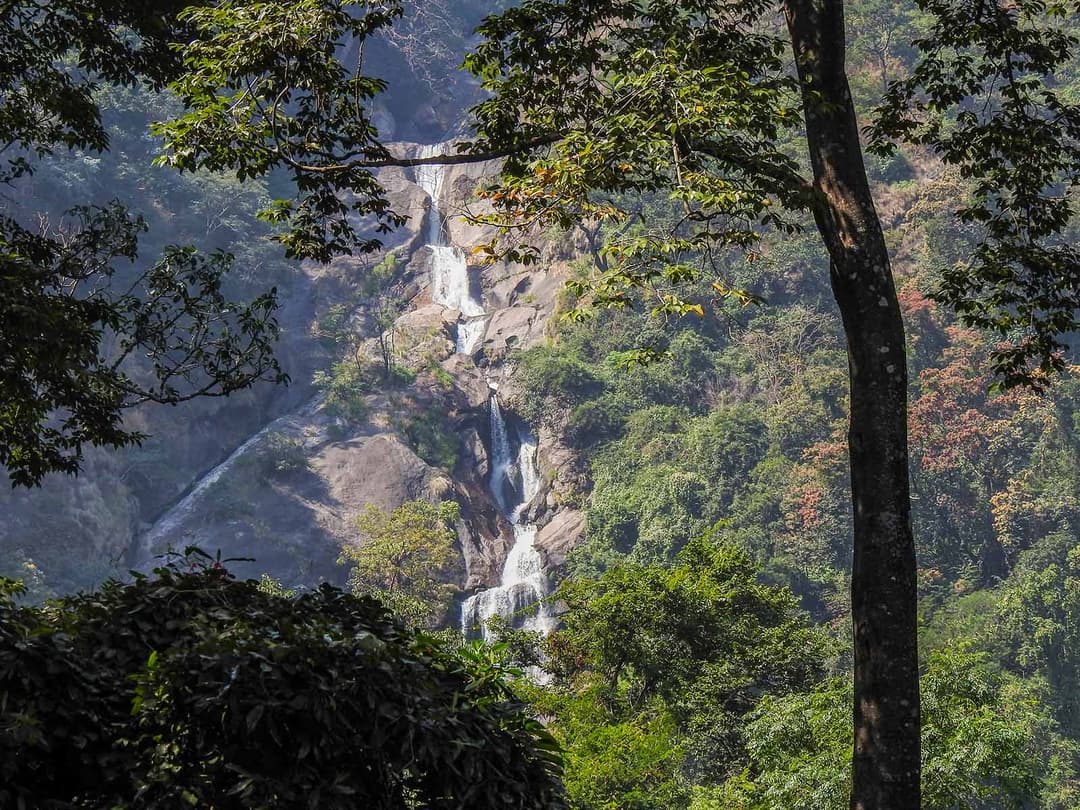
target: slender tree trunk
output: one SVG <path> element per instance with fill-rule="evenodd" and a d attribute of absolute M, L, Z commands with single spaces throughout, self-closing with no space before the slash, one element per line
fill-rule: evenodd
<path fill-rule="evenodd" d="M 785 11 L 802 85 L 808 143 L 819 200 L 814 216 L 831 258 L 831 281 L 847 336 L 850 382 L 849 446 L 854 517 L 854 553 L 852 577 L 852 609 L 854 636 L 854 748 L 851 805 L 852 810 L 917 810 L 920 806 L 920 734 L 917 649 L 915 556 L 910 514 L 907 439 L 907 377 L 904 332 L 884 238 L 867 182 L 856 119 L 845 72 L 843 0 L 785 0 Z"/>

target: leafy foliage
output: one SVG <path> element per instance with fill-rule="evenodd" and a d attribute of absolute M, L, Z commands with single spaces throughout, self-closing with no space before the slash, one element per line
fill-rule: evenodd
<path fill-rule="evenodd" d="M 290 229 L 281 238 L 291 256 L 324 260 L 356 248 L 369 253 L 382 245 L 377 238 L 361 237 L 355 222 L 368 216 L 379 234 L 405 222 L 403 216 L 394 212 L 370 166 L 390 158 L 364 108 L 367 102 L 386 88 L 383 80 L 352 71 L 338 56 L 347 47 L 362 55 L 364 42 L 401 17 L 400 3 L 305 0 L 291 3 L 264 3 L 251 0 L 232 0 L 223 3 L 190 6 L 179 17 L 197 33 L 193 40 L 173 46 L 185 69 L 172 86 L 187 108 L 183 115 L 158 124 L 155 131 L 165 139 L 166 152 L 161 161 L 182 170 L 234 170 L 241 179 L 260 177 L 280 168 L 289 174 L 299 194 L 296 201 L 279 199 L 263 213 L 268 220 L 289 223 Z"/>
<path fill-rule="evenodd" d="M 1014 576 L 1002 589 L 997 618 L 1003 626 L 1003 638 L 1008 642 L 1011 663 L 1026 674 L 1042 673 L 1055 688 L 1052 703 L 1057 718 L 1074 737 L 1080 733 L 1080 669 L 1078 635 L 1080 631 L 1080 547 L 1072 533 L 1053 533 L 1023 555 Z"/>
<path fill-rule="evenodd" d="M 263 477 L 271 479 L 309 468 L 309 461 L 302 442 L 286 434 L 279 432 L 271 432 L 260 441 L 254 453 L 254 463 Z"/>
<path fill-rule="evenodd" d="M 127 0 L 95 0 L 85 3 L 64 0 L 43 5 L 32 2 L 7 3 L 0 14 L 0 42 L 7 57 L 0 69 L 0 84 L 4 89 L 3 103 L 0 107 L 0 144 L 17 148 L 0 177 L 6 181 L 30 171 L 27 154 L 41 156 L 59 148 L 79 148 L 103 151 L 109 143 L 93 94 L 98 81 L 129 86 L 142 81 L 159 89 L 175 74 L 179 64 L 167 45 L 189 32 L 176 24 L 176 13 L 187 3 L 174 0 L 131 2 Z"/>
<path fill-rule="evenodd" d="M 781 59 L 786 44 L 769 27 L 756 24 L 769 5 L 751 1 L 732 8 L 712 3 L 665 2 L 644 7 L 617 1 L 583 4 L 535 0 L 486 19 L 479 31 L 486 38 L 464 63 L 492 94 L 475 108 L 478 137 L 472 148 L 479 151 L 509 144 L 517 150 L 508 158 L 501 181 L 485 192 L 499 212 L 488 220 L 514 227 L 606 223 L 598 276 L 569 285 L 598 306 L 628 307 L 636 302 L 633 289 L 646 289 L 645 304 L 658 316 L 704 315 L 706 300 L 686 292 L 690 282 L 703 278 L 712 283 L 708 296 L 750 302 L 756 298 L 728 283 L 721 259 L 732 251 L 751 251 L 765 229 L 795 229 L 782 208 L 803 209 L 808 200 L 794 160 L 781 148 L 798 120 L 796 88 Z M 528 246 L 509 255 L 528 258 Z"/>
<path fill-rule="evenodd" d="M 233 259 L 225 253 L 204 257 L 189 248 L 169 248 L 164 258 L 139 276 L 126 293 L 113 291 L 114 261 L 136 259 L 136 234 L 145 227 L 116 204 L 108 209 L 84 209 L 74 212 L 82 223 L 71 233 L 47 237 L 35 236 L 7 218 L 0 218 L 7 249 L 0 257 L 0 281 L 3 285 L 3 333 L 7 349 L 0 373 L 0 458 L 14 484 L 35 485 L 50 471 L 77 472 L 84 444 L 121 446 L 139 441 L 143 435 L 122 426 L 122 410 L 145 401 L 174 404 L 201 396 L 222 396 L 248 387 L 258 380 L 286 381 L 271 351 L 279 330 L 272 314 L 278 305 L 274 290 L 243 306 L 227 301 L 221 286 Z M 152 382 L 143 382 L 127 363 L 130 358 L 150 363 Z"/>
<path fill-rule="evenodd" d="M 335 362 L 329 371 L 316 372 L 313 382 L 324 394 L 324 408 L 328 415 L 352 423 L 359 423 L 367 416 L 368 408 L 365 397 L 374 391 L 373 377 L 374 372 L 368 364 L 360 364 L 351 358 Z"/>
<path fill-rule="evenodd" d="M 36 485 L 49 471 L 77 472 L 85 444 L 117 447 L 138 442 L 143 435 L 122 425 L 122 410 L 145 400 L 175 404 L 199 396 L 222 396 L 264 380 L 286 380 L 270 351 L 278 330 L 272 315 L 278 304 L 273 290 L 242 306 L 223 293 L 223 280 L 233 261 L 226 253 L 197 254 L 192 248 L 169 246 L 157 262 L 124 274 L 119 267 L 136 259 L 138 238 L 147 225 L 119 203 L 72 208 L 61 223 L 52 222 L 49 211 L 28 211 L 6 201 L 0 207 L 0 327 L 4 342 L 0 373 L 0 458 L 14 485 Z M 175 18 L 181 6 L 173 2 L 133 3 L 8 3 L 0 13 L 0 48 L 6 55 L 0 74 L 0 146 L 9 152 L 0 180 L 24 188 L 39 159 L 58 150 L 106 150 L 110 141 L 94 93 L 100 85 L 145 85 L 160 90 L 180 66 L 165 44 L 191 32 Z"/>
<path fill-rule="evenodd" d="M 454 547 L 456 535 L 453 525 L 460 515 L 460 507 L 450 500 L 434 505 L 424 501 L 408 501 L 389 513 L 370 503 L 355 521 L 363 537 L 360 543 L 345 545 L 340 561 L 353 564 L 349 577 L 350 586 L 355 593 L 373 596 L 383 602 L 398 615 L 419 626 L 433 626 L 442 618 L 455 587 L 447 582 L 457 557 Z"/>
<path fill-rule="evenodd" d="M 553 674 L 552 692 L 535 697 L 543 713 L 553 716 L 553 730 L 567 748 L 567 788 L 572 806 L 582 808 L 636 807 L 651 808 L 687 806 L 690 780 L 716 778 L 742 760 L 740 721 L 765 694 L 780 694 L 809 685 L 820 672 L 827 647 L 824 637 L 807 623 L 789 590 L 758 583 L 756 567 L 745 553 L 730 545 L 699 538 L 685 548 L 672 566 L 621 564 L 595 580 L 576 579 L 565 582 L 557 595 L 567 604 L 563 627 L 548 640 L 545 668 Z"/>
<path fill-rule="evenodd" d="M 930 810 L 1027 807 L 1040 788 L 1044 766 L 1038 749 L 1049 720 L 1035 711 L 1039 697 L 1024 684 L 995 673 L 986 656 L 952 649 L 932 654 L 920 683 L 924 709 L 922 731 L 924 770 L 922 805 Z M 751 766 L 714 793 L 717 806 L 767 810 L 809 810 L 816 807 L 837 810 L 848 806 L 851 746 L 850 714 L 851 686 L 835 679 L 809 693 L 764 698 L 747 729 Z"/>
<path fill-rule="evenodd" d="M 547 808 L 560 806 L 559 757 L 550 736 L 515 702 L 504 681 L 508 673 L 481 648 L 454 650 L 430 636 L 402 630 L 379 603 L 325 586 L 290 598 L 266 592 L 256 581 L 238 582 L 214 562 L 187 570 L 168 567 L 128 585 L 110 582 L 99 592 L 69 597 L 40 609 L 17 608 L 10 597 L 18 591 L 8 580 L 0 607 L 0 746 L 0 800 L 6 806 L 98 806 L 121 807 L 208 806 L 223 808 L 317 807 Z"/>
<path fill-rule="evenodd" d="M 1045 384 L 1045 373 L 1064 368 L 1065 335 L 1080 328 L 1077 317 L 1080 259 L 1071 239 L 1070 222 L 1076 213 L 1072 195 L 1080 181 L 1080 107 L 1055 85 L 1055 75 L 1074 60 L 1080 40 L 1059 22 L 1069 13 L 1062 4 L 1025 0 L 1003 7 L 965 0 L 927 0 L 917 5 L 932 15 L 933 27 L 914 43 L 921 56 L 910 76 L 891 84 L 870 133 L 879 151 L 888 153 L 897 139 L 929 147 L 967 179 L 970 195 L 956 213 L 959 222 L 976 224 L 983 233 L 971 260 L 941 268 L 940 299 L 952 305 L 965 322 L 996 333 L 1008 343 L 994 350 L 994 367 L 1004 385 Z"/>

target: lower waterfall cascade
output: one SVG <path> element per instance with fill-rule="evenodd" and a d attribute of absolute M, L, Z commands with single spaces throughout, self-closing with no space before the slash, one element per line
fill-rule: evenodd
<path fill-rule="evenodd" d="M 508 427 L 496 393 L 489 398 L 491 437 L 491 466 L 489 489 L 501 513 L 507 517 L 512 526 L 514 543 L 505 561 L 499 585 L 476 593 L 463 603 L 461 617 L 462 632 L 467 636 L 478 629 L 485 641 L 494 641 L 487 621 L 498 615 L 514 626 L 546 635 L 554 630 L 556 621 L 547 599 L 549 589 L 540 554 L 534 544 L 537 532 L 536 526 L 523 520 L 524 512 L 539 490 L 541 480 L 536 463 L 537 443 L 526 431 L 515 431 L 518 444 L 518 454 L 513 453 Z"/>

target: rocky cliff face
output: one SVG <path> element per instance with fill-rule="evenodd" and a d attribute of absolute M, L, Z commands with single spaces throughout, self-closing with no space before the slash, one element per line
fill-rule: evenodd
<path fill-rule="evenodd" d="M 391 236 L 382 255 L 364 260 L 344 257 L 325 267 L 307 267 L 316 324 L 333 312 L 346 331 L 344 359 L 323 381 L 325 391 L 292 413 L 259 429 L 222 468 L 188 487 L 193 492 L 154 524 L 144 525 L 135 542 L 135 561 L 144 565 L 165 548 L 195 542 L 207 550 L 221 549 L 223 556 L 254 557 L 256 561 L 232 563 L 241 574 L 268 572 L 289 584 L 344 579 L 344 570 L 335 564 L 341 545 L 358 541 L 353 519 L 367 503 L 391 510 L 406 500 L 455 498 L 462 506 L 460 583 L 465 590 L 496 585 L 514 533 L 495 507 L 486 484 L 490 470 L 488 412 L 491 388 L 513 391 L 514 354 L 542 340 L 568 266 L 555 252 L 540 268 L 475 264 L 473 249 L 493 236 L 485 229 L 464 224 L 459 217 L 488 166 L 448 167 L 442 175 L 437 208 L 411 172 L 390 169 L 383 178 L 397 207 L 412 214 L 409 224 Z M 582 519 L 560 495 L 572 461 L 541 433 L 538 460 L 544 483 L 530 507 L 530 518 L 540 525 L 537 542 L 549 565 L 559 565 L 582 531 Z M 482 307 L 483 317 L 439 302 L 437 255 L 431 248 L 432 219 L 442 210 L 443 240 L 465 260 L 471 299 Z M 386 343 L 393 342 L 394 378 L 378 379 Z M 342 393 L 353 362 L 368 380 L 360 389 Z M 388 304 L 402 309 L 388 329 L 375 310 Z M 393 266 L 380 291 L 372 291 L 371 272 Z M 461 331 L 467 323 L 476 331 L 467 347 L 461 345 Z"/>
<path fill-rule="evenodd" d="M 277 354 L 293 383 L 288 387 L 264 386 L 223 399 L 196 401 L 175 408 L 145 407 L 128 414 L 128 425 L 149 435 L 143 446 L 113 453 L 89 449 L 79 478 L 53 476 L 35 491 L 0 489 L 0 574 L 26 577 L 39 597 L 93 585 L 134 565 L 147 566 L 164 549 L 194 544 L 225 556 L 255 557 L 255 562 L 231 564 L 242 574 L 270 573 L 290 584 L 345 579 L 336 561 L 342 544 L 357 540 L 352 518 L 369 502 L 390 509 L 407 499 L 453 497 L 462 504 L 460 582 L 467 589 L 496 584 L 512 539 L 511 527 L 491 502 L 488 405 L 492 385 L 512 396 L 514 353 L 542 339 L 566 272 L 566 248 L 552 244 L 548 263 L 538 269 L 474 263 L 471 249 L 491 239 L 490 231 L 465 224 L 461 216 L 488 166 L 449 167 L 440 177 L 435 214 L 430 189 L 414 170 L 389 169 L 382 176 L 394 209 L 411 215 L 408 225 L 384 237 L 385 249 L 379 256 L 340 257 L 328 265 L 296 265 L 282 260 L 267 231 L 253 232 L 245 195 L 228 183 L 204 186 L 204 178 L 191 177 L 176 205 L 203 204 L 229 226 L 204 234 L 197 216 L 176 231 L 173 175 L 129 178 L 130 160 L 149 159 L 138 112 L 144 102 L 148 121 L 158 114 L 154 99 L 138 97 L 111 118 L 119 159 L 102 171 L 73 157 L 58 171 L 65 184 L 81 177 L 86 195 L 129 193 L 135 206 L 156 212 L 162 240 L 179 239 L 238 253 L 240 298 L 276 284 L 284 306 L 277 315 L 283 331 Z M 375 100 L 374 116 L 383 137 L 427 141 L 453 130 L 480 90 L 474 81 L 456 71 L 468 33 L 488 8 L 466 1 L 431 16 L 417 6 L 395 28 L 402 36 L 372 46 L 364 65 L 392 80 L 396 92 Z M 541 437 L 537 459 L 545 482 L 528 510 L 551 564 L 557 564 L 577 536 L 580 520 L 565 510 L 565 454 Z M 448 306 L 430 243 L 433 222 L 445 247 L 465 257 L 470 307 Z M 396 367 L 392 382 L 376 373 L 386 353 Z M 396 151 L 422 148 L 401 142 Z"/>
<path fill-rule="evenodd" d="M 43 594 L 84 586 L 136 566 L 147 567 L 165 549 L 195 544 L 212 553 L 255 560 L 230 564 L 243 576 L 267 572 L 288 583 L 342 582 L 346 573 L 336 562 L 342 544 L 358 541 L 352 518 L 369 502 L 389 510 L 412 498 L 453 498 L 462 504 L 460 585 L 467 590 L 497 584 L 514 533 L 489 494 L 489 398 L 493 387 L 504 391 L 512 411 L 514 354 L 543 339 L 568 267 L 562 246 L 552 245 L 548 262 L 539 267 L 479 266 L 472 249 L 492 238 L 490 230 L 465 224 L 461 218 L 488 166 L 448 167 L 440 178 L 438 211 L 414 172 L 394 168 L 382 176 L 397 209 L 410 214 L 409 224 L 388 236 L 381 256 L 342 257 L 327 265 L 303 265 L 283 290 L 281 358 L 294 383 L 288 388 L 265 387 L 223 400 L 191 403 L 179 408 L 147 408 L 131 415 L 132 422 L 152 436 L 142 447 L 118 453 L 91 452 L 80 478 L 52 477 L 37 491 L 0 491 L 0 564 L 33 567 L 9 573 L 43 576 Z M 529 508 L 529 519 L 540 526 L 536 543 L 556 566 L 580 534 L 581 520 L 560 493 L 570 465 L 567 455 L 541 434 L 538 461 L 544 484 Z M 439 302 L 446 290 L 433 290 L 436 257 L 430 247 L 433 216 L 445 247 L 464 259 L 469 298 L 482 310 L 482 317 Z M 380 334 L 392 336 L 394 380 L 381 380 Z M 473 331 L 466 351 L 458 351 L 465 324 Z M 379 308 L 397 313 L 390 330 Z M 321 372 L 323 392 L 310 381 Z"/>

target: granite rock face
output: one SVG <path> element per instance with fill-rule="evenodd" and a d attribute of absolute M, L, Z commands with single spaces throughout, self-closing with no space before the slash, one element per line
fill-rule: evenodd
<path fill-rule="evenodd" d="M 554 568 L 561 567 L 565 563 L 566 555 L 583 539 L 585 526 L 585 514 L 571 507 L 554 512 L 552 517 L 538 532 L 535 544 L 544 556 L 549 567 Z"/>
<path fill-rule="evenodd" d="M 492 240 L 495 231 L 462 222 L 461 212 L 483 210 L 474 195 L 490 165 L 448 167 L 442 184 L 443 233 L 464 258 L 472 289 L 483 309 L 482 330 L 468 354 L 455 351 L 463 313 L 432 301 L 432 253 L 427 246 L 432 205 L 410 169 L 389 169 L 380 174 L 393 208 L 410 216 L 406 225 L 385 237 L 385 249 L 379 255 L 339 257 L 327 265 L 304 264 L 287 309 L 285 348 L 294 385 L 200 405 L 166 431 L 156 422 L 146 423 L 178 462 L 166 468 L 169 480 L 142 479 L 143 466 L 114 459 L 95 462 L 114 479 L 130 482 L 110 497 L 89 480 L 59 484 L 55 500 L 77 516 L 76 502 L 84 504 L 86 530 L 113 538 L 106 553 L 121 557 L 160 528 L 160 519 L 189 497 L 186 511 L 157 536 L 151 553 L 194 542 L 211 553 L 256 559 L 231 563 L 241 577 L 268 572 L 288 585 L 345 582 L 346 571 L 337 561 L 343 545 L 359 541 L 354 518 L 370 503 L 388 511 L 411 499 L 453 499 L 461 504 L 459 585 L 466 591 L 498 584 L 514 533 L 487 490 L 490 472 L 489 399 L 494 388 L 512 412 L 516 353 L 543 341 L 568 270 L 564 246 L 550 247 L 551 262 L 528 268 L 479 262 L 475 248 Z M 584 516 L 573 507 L 581 478 L 572 454 L 541 429 L 537 459 L 544 484 L 528 510 L 538 529 L 536 544 L 549 568 L 560 566 L 583 532 Z M 354 400 L 347 414 L 309 383 L 320 370 L 327 376 L 333 358 L 344 358 L 339 365 L 381 369 L 380 330 L 391 330 L 395 366 L 403 370 L 391 383 L 373 373 L 366 388 L 340 394 Z M 377 310 L 391 305 L 399 314 L 388 322 Z M 372 275 L 380 274 L 382 288 L 373 293 Z"/>

